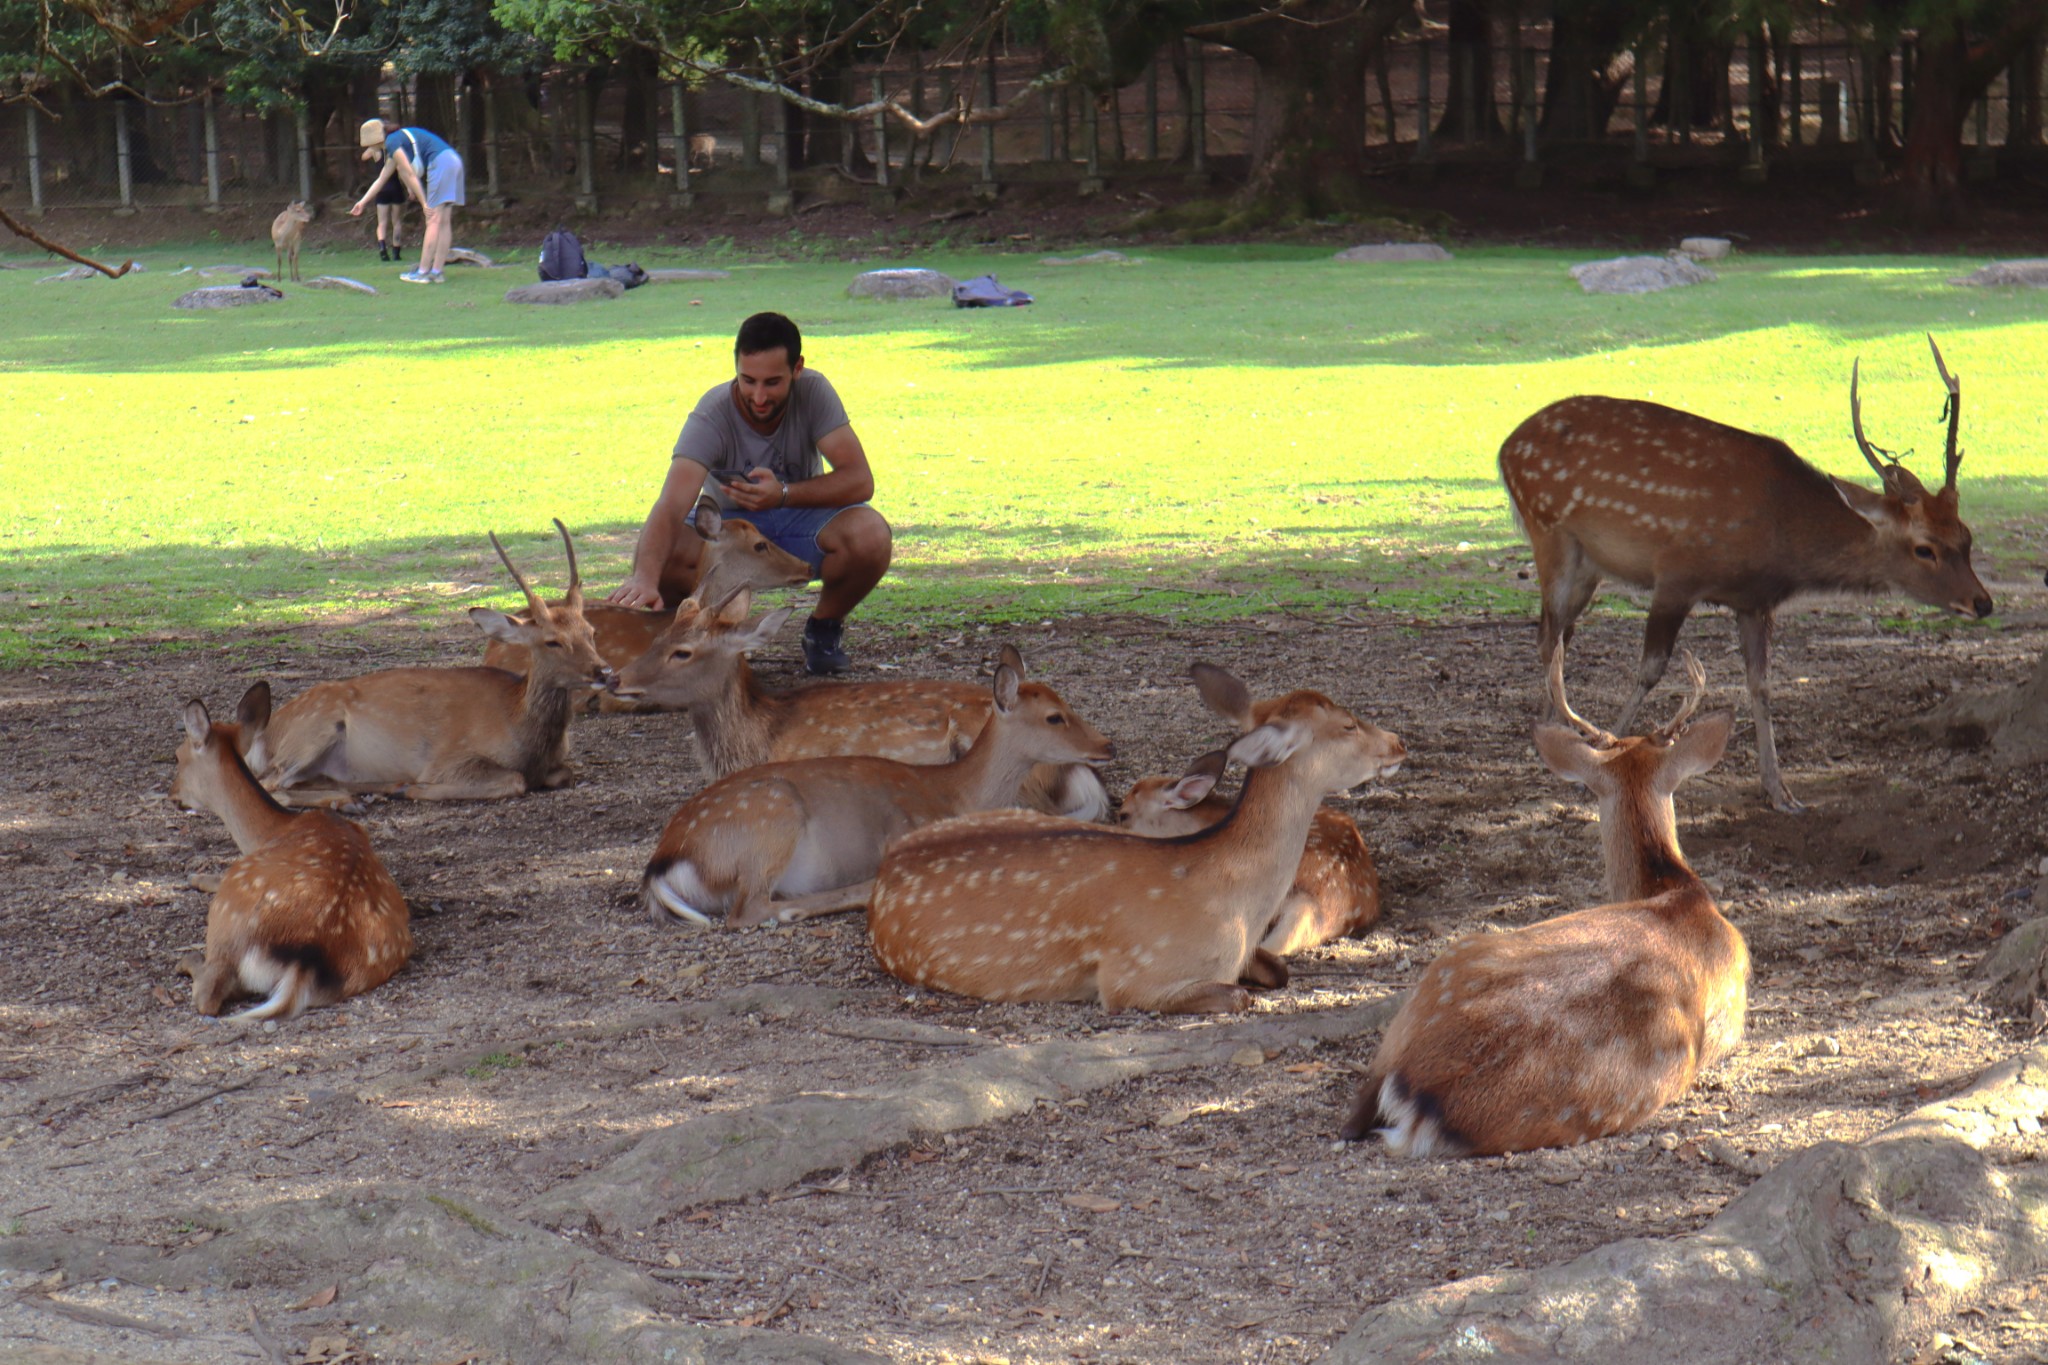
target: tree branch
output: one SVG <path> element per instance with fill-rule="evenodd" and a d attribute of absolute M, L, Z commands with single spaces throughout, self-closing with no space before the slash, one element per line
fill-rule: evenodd
<path fill-rule="evenodd" d="M 119 278 L 134 268 L 135 263 L 132 259 L 115 269 L 75 253 L 59 244 L 51 242 L 11 216 L 4 208 L 0 208 L 0 224 L 17 235 L 34 243 L 47 251 L 96 270 L 110 278 Z"/>

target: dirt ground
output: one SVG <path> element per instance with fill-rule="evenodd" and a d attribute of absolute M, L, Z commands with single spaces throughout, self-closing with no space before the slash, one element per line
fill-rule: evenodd
<path fill-rule="evenodd" d="M 1475 1272 L 1559 1262 L 1616 1239 L 1697 1229 L 1769 1166 L 1821 1139 L 1860 1139 L 2017 1051 L 2034 1030 L 1975 1004 L 1970 969 L 2029 904 L 2048 836 L 2041 776 L 1932 746 L 1900 725 L 1952 693 L 2019 682 L 2048 643 L 2048 593 L 2018 582 L 1993 584 L 2002 614 L 1987 628 L 1886 629 L 1896 608 L 1835 603 L 1785 616 L 1775 692 L 1788 780 L 1811 811 L 1780 816 L 1761 801 L 1746 720 L 1722 765 L 1679 793 L 1681 841 L 1755 954 L 1748 1042 L 1643 1131 L 1569 1152 L 1406 1164 L 1334 1135 L 1378 1030 L 1335 1026 L 1402 989 L 1457 934 L 1527 923 L 1601 899 L 1594 807 L 1533 757 L 1533 598 L 1530 619 L 1270 618 L 1196 630 L 1153 617 L 1071 618 L 1011 632 L 1032 669 L 1119 743 L 1112 790 L 1208 748 L 1218 733 L 1183 678 L 1198 656 L 1234 669 L 1260 693 L 1315 686 L 1406 739 L 1410 765 L 1350 803 L 1384 874 L 1389 918 L 1371 934 L 1298 957 L 1293 985 L 1258 1001 L 1269 1044 L 1074 1088 L 992 1118 L 807 1161 L 803 1127 L 781 1133 L 785 1173 L 723 1198 L 637 1180 L 636 1146 L 691 1122 L 784 1113 L 792 1098 L 860 1095 L 1050 1043 L 1118 1050 L 1196 1042 L 1242 1021 L 1109 1016 L 1093 1006 L 993 1006 L 906 988 L 878 970 L 854 915 L 775 932 L 691 932 L 649 924 L 634 891 L 666 814 L 701 781 L 684 716 L 615 716 L 575 724 L 578 786 L 496 805 L 373 803 L 362 819 L 414 908 L 415 960 L 382 989 L 289 1023 L 249 1026 L 197 1017 L 173 963 L 202 937 L 207 898 L 187 883 L 234 856 L 217 819 L 178 812 L 167 799 L 179 705 L 198 696 L 223 714 L 255 675 L 286 697 L 310 680 L 398 662 L 473 660 L 475 638 L 396 627 L 336 655 L 310 630 L 289 647 L 245 647 L 0 677 L 0 736 L 10 757 L 0 807 L 0 1239 L 79 1233 L 170 1253 L 199 1245 L 262 1207 L 341 1191 L 425 1187 L 545 1223 L 588 1251 L 649 1274 L 667 1320 L 759 1328 L 904 1360 L 1299 1361 L 1314 1359 L 1368 1306 Z M 215 1285 L 156 1286 L 140 1274 L 51 1280 L 0 1258 L 0 1342 L 30 1359 L 494 1360 L 352 1312 L 349 1274 L 318 1284 L 292 1270 Z M 997 632 L 859 629 L 850 636 L 862 676 L 986 677 Z M 1635 621 L 1592 617 L 1571 654 L 1575 700 L 1597 717 L 1618 709 L 1639 641 Z M 1987 1289 L 1983 1316 L 1953 1325 L 1989 1360 L 2043 1359 L 2025 1284 Z M 1723 703 L 1742 703 L 1730 619 L 1703 612 L 1688 632 Z M 793 639 L 761 660 L 771 682 L 795 682 Z"/>

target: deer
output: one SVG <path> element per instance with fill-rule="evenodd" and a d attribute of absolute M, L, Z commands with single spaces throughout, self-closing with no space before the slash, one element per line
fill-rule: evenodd
<path fill-rule="evenodd" d="M 1688 652 L 1692 691 L 1670 723 L 1644 736 L 1585 735 L 1561 723 L 1542 721 L 1533 732 L 1538 753 L 1553 773 L 1590 788 L 1598 800 L 1606 889 L 1613 902 L 1507 932 L 1469 934 L 1428 965 L 1388 1027 L 1340 1136 L 1357 1141 L 1376 1128 L 1395 1155 L 1423 1158 L 1497 1154 L 1585 1142 L 1633 1129 L 1690 1087 L 1698 1072 L 1728 1054 L 1742 1039 L 1750 964 L 1746 943 L 1682 855 L 1676 833 L 1674 794 L 1685 781 L 1712 768 L 1723 755 L 1735 718 L 1731 710 L 1691 719 L 1705 693 L 1704 675 Z"/>
<path fill-rule="evenodd" d="M 692 596 L 718 598 L 737 586 L 755 589 L 803 585 L 813 576 L 808 563 L 771 542 L 752 522 L 726 517 L 710 502 L 698 506 L 693 529 L 703 539 Z M 645 653 L 674 617 L 670 610 L 631 608 L 600 601 L 584 604 L 583 612 L 592 629 L 599 654 L 616 673 Z M 482 663 L 522 675 L 530 664 L 527 647 L 494 638 L 489 641 Z M 597 692 L 585 703 L 605 712 L 662 710 L 658 705 L 632 702 L 608 692 Z"/>
<path fill-rule="evenodd" d="M 714 164 L 717 145 L 716 135 L 709 133 L 695 133 L 689 135 L 687 141 L 687 160 L 686 171 L 710 171 Z"/>
<path fill-rule="evenodd" d="M 642 900 L 657 924 L 679 919 L 705 928 L 713 910 L 724 910 L 729 927 L 744 928 L 778 919 L 777 897 L 812 896 L 870 882 L 889 840 L 937 820 L 1012 804 L 1033 765 L 1044 762 L 1102 764 L 1114 759 L 1114 746 L 1049 687 L 1024 680 L 1022 656 L 1006 645 L 993 677 L 990 716 L 966 754 L 946 764 L 918 765 L 870 756 L 831 756 L 762 764 L 717 780 L 684 803 L 671 817 L 642 879 Z"/>
<path fill-rule="evenodd" d="M 288 805 L 346 804 L 362 794 L 397 795 L 413 800 L 497 800 L 565 786 L 573 780 L 567 736 L 572 700 L 610 686 L 614 676 L 598 652 L 585 616 L 575 549 L 565 525 L 555 521 L 569 559 L 570 585 L 560 606 L 546 605 L 491 532 L 490 542 L 529 602 L 524 618 L 480 606 L 468 615 L 488 636 L 527 647 L 534 662 L 524 677 L 489 667 L 399 667 L 317 684 L 286 703 L 250 752 L 250 765 Z"/>
<path fill-rule="evenodd" d="M 1379 874 L 1357 825 L 1347 814 L 1325 805 L 1316 811 L 1295 877 L 1259 947 L 1283 958 L 1334 939 L 1362 934 L 1380 919 L 1382 910 Z M 1169 838 L 1191 834 L 1220 822 L 1231 811 L 1231 802 L 1215 790 L 1220 775 L 1196 765 L 1178 777 L 1159 774 L 1138 779 L 1118 807 L 1118 827 L 1146 837 Z M 1226 671 L 1200 663 L 1193 669 L 1198 691 L 1210 708 L 1245 734 L 1265 720 L 1280 699 L 1254 702 L 1245 686 Z"/>
<path fill-rule="evenodd" d="M 1286 984 L 1286 966 L 1258 948 L 1298 869 L 1311 824 L 1325 796 L 1398 771 L 1407 754 L 1398 737 L 1356 718 L 1322 694 L 1300 689 L 1274 701 L 1258 725 L 1194 766 L 1205 773 L 1236 761 L 1249 769 L 1233 812 L 1216 825 L 1177 838 L 1153 839 L 1116 829 L 1029 813 L 964 817 L 911 832 L 890 845 L 867 900 L 869 932 L 876 956 L 886 971 L 911 984 L 991 1001 L 1096 1001 L 1110 1014 L 1127 1008 L 1165 1013 L 1242 1012 L 1253 1000 L 1242 979 L 1269 988 Z"/>
<path fill-rule="evenodd" d="M 1819 471 L 1781 441 L 1654 403 L 1595 396 L 1571 397 L 1549 405 L 1522 422 L 1502 445 L 1498 463 L 1520 527 L 1529 538 L 1541 591 L 1539 657 L 1547 702 L 1556 697 L 1563 719 L 1589 735 L 1600 733 L 1562 702 L 1562 658 L 1578 620 L 1605 575 L 1650 590 L 1651 600 L 1636 688 L 1614 728 L 1626 733 L 1644 699 L 1664 674 L 1684 620 L 1702 600 L 1730 607 L 1736 618 L 1765 792 L 1775 809 L 1793 814 L 1805 808 L 1785 787 L 1774 739 L 1768 683 L 1774 612 L 1796 594 L 1835 590 L 1876 593 L 1890 588 L 1963 617 L 1990 616 L 1994 603 L 1971 566 L 1972 535 L 1958 513 L 1960 388 L 1931 336 L 1927 339 L 1947 394 L 1946 482 L 1933 494 L 1890 452 L 1871 446 L 1860 416 L 1860 359 L 1851 367 L 1850 406 L 1855 442 L 1882 482 L 1882 493 Z"/>
<path fill-rule="evenodd" d="M 312 212 L 306 203 L 295 201 L 275 217 L 271 226 L 271 234 L 277 257 L 276 276 L 282 278 L 289 258 L 290 279 L 296 282 L 301 280 L 299 257 L 305 227 L 312 221 Z"/>
<path fill-rule="evenodd" d="M 263 995 L 264 1000 L 234 1017 L 253 1020 L 294 1017 L 308 1008 L 333 1004 L 382 985 L 409 960 L 412 949 L 408 905 L 360 826 L 326 810 L 285 810 L 258 783 L 242 757 L 271 720 L 269 685 L 259 681 L 243 695 L 233 723 L 213 723 L 203 701 L 193 699 L 181 713 L 186 739 L 179 747 L 171 797 L 186 809 L 208 809 L 223 820 L 241 853 L 222 878 L 208 910 L 204 957 L 180 965 L 194 977 L 192 1003 L 201 1014 L 216 1017 L 235 995 Z"/>
<path fill-rule="evenodd" d="M 867 755 L 931 765 L 952 760 L 979 735 L 992 712 L 989 689 L 966 682 L 911 680 L 851 683 L 817 682 L 784 692 L 773 691 L 756 680 L 746 656 L 772 639 L 793 612 L 783 607 L 750 621 L 751 594 L 739 588 L 715 604 L 685 597 L 654 644 L 619 673 L 615 694 L 630 703 L 688 710 L 706 770 L 714 781 L 760 763 L 832 756 Z M 1109 795 L 1092 767 L 1066 764 L 1035 771 L 1024 786 L 1024 804 L 1036 809 L 1093 821 L 1110 811 Z"/>

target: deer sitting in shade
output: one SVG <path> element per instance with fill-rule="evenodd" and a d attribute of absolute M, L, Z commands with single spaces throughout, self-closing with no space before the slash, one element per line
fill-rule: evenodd
<path fill-rule="evenodd" d="M 259 682 L 243 695 L 234 724 L 212 724 L 203 701 L 190 701 L 182 715 L 187 740 L 180 746 L 171 797 L 183 806 L 210 810 L 221 818 L 243 853 L 222 878 L 209 910 L 203 961 L 182 964 L 194 976 L 193 1003 L 203 1015 L 218 1015 L 229 998 L 250 993 L 267 997 L 236 1018 L 290 1018 L 309 1008 L 332 1004 L 379 986 L 408 961 L 412 947 L 407 903 L 359 826 L 326 810 L 291 812 L 277 804 L 250 773 L 241 755 L 261 734 L 271 718 L 269 685 Z"/>
<path fill-rule="evenodd" d="M 1589 739 L 1562 724 L 1544 723 L 1535 729 L 1536 748 L 1553 772 L 1589 787 L 1598 799 L 1607 885 L 1615 901 L 1508 932 L 1468 935 L 1430 964 L 1389 1026 L 1341 1136 L 1355 1141 L 1376 1128 L 1394 1154 L 1426 1158 L 1494 1154 L 1580 1143 L 1633 1129 L 1690 1087 L 1698 1071 L 1733 1050 L 1743 1032 L 1749 963 L 1744 937 L 1723 916 L 1677 846 L 1673 798 L 1678 786 L 1720 761 L 1733 723 L 1733 713 L 1721 710 L 1691 722 L 1705 687 L 1698 663 L 1685 655 L 1694 691 L 1671 723 L 1645 737 Z"/>

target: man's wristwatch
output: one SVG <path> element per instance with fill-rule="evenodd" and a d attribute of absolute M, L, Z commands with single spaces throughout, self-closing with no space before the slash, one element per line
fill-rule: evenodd
<path fill-rule="evenodd" d="M 789 485 L 787 481 L 781 481 L 781 490 L 778 508 L 787 508 L 789 500 Z"/>

